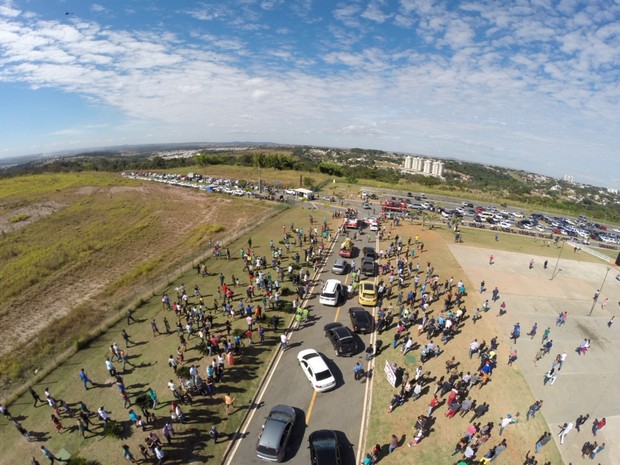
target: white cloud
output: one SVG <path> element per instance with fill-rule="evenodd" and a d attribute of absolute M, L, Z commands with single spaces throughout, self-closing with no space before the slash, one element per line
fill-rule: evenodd
<path fill-rule="evenodd" d="M 321 23 L 316 55 L 294 41 L 304 35 L 291 23 L 290 34 L 273 34 L 260 15 L 286 7 L 287 2 L 260 0 L 260 4 L 245 2 L 234 12 L 218 4 L 197 3 L 185 20 L 201 26 L 191 29 L 192 42 L 174 30 L 120 30 L 78 18 L 71 22 L 45 21 L 5 5 L 0 8 L 0 81 L 78 94 L 96 105 L 116 108 L 127 118 L 110 132 L 116 140 L 149 133 L 156 139 L 192 140 L 203 139 L 221 140 L 221 134 L 287 142 L 365 146 L 404 151 L 423 151 L 447 156 L 512 157 L 516 163 L 530 163 L 525 154 L 544 152 L 554 157 L 578 157 L 597 152 L 608 165 L 607 172 L 619 172 L 617 157 L 609 161 L 620 131 L 617 103 L 620 96 L 615 70 L 620 62 L 620 29 L 617 22 L 595 22 L 609 17 L 609 11 L 583 10 L 590 21 L 565 12 L 576 12 L 577 5 L 563 0 L 560 11 L 542 13 L 530 4 L 466 3 L 456 10 L 430 0 L 400 0 L 398 13 L 385 2 L 337 3 L 332 17 Z M 65 136 L 85 141 L 96 131 L 82 126 L 49 131 L 54 138 Z M 391 41 L 386 29 L 395 24 L 416 41 Z M 232 28 L 221 34 L 210 25 L 223 21 Z M 309 0 L 295 4 L 308 14 L 312 10 Z M 259 28 L 255 34 L 234 33 Z"/>

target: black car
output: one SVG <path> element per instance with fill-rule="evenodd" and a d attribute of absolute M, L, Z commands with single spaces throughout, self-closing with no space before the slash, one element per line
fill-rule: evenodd
<path fill-rule="evenodd" d="M 370 257 L 374 260 L 378 259 L 377 258 L 377 256 L 375 248 L 370 246 L 366 246 L 362 249 L 363 251 L 364 257 Z"/>
<path fill-rule="evenodd" d="M 337 322 L 326 324 L 324 330 L 325 335 L 329 340 L 333 347 L 337 356 L 353 356 L 357 351 L 357 343 L 353 332 L 347 327 Z"/>
<path fill-rule="evenodd" d="M 361 272 L 366 276 L 375 276 L 376 272 L 375 260 L 371 257 L 367 256 L 362 259 L 361 268 Z"/>
<path fill-rule="evenodd" d="M 341 447 L 336 433 L 331 430 L 319 430 L 311 433 L 308 439 L 312 465 L 342 465 L 341 454 Z"/>
<path fill-rule="evenodd" d="M 367 334 L 372 332 L 373 326 L 373 320 L 371 316 L 367 311 L 362 308 L 355 307 L 348 310 L 354 332 L 358 333 Z"/>

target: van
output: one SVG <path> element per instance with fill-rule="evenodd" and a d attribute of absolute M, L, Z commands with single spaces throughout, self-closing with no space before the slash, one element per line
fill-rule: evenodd
<path fill-rule="evenodd" d="M 328 279 L 325 283 L 322 290 L 319 298 L 319 302 L 324 305 L 331 306 L 338 306 L 341 299 L 345 294 L 345 288 L 339 280 L 335 279 Z"/>

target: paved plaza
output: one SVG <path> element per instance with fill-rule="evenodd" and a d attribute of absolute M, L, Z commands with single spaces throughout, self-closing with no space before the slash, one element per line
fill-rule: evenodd
<path fill-rule="evenodd" d="M 516 345 L 519 354 L 518 365 L 529 385 L 535 398 L 544 400 L 543 414 L 557 443 L 566 463 L 581 463 L 581 448 L 585 441 L 594 441 L 591 429 L 593 418 L 606 417 L 607 425 L 595 438 L 599 443 L 606 442 L 606 450 L 597 457 L 597 463 L 620 463 L 620 445 L 612 439 L 620 437 L 620 398 L 616 395 L 620 378 L 620 321 L 608 327 L 608 322 L 612 315 L 620 315 L 620 282 L 615 277 L 620 271 L 618 267 L 601 263 L 580 262 L 572 259 L 573 250 L 566 246 L 555 277 L 551 279 L 557 259 L 549 259 L 548 268 L 543 270 L 544 257 L 534 257 L 524 254 L 471 247 L 453 244 L 450 249 L 475 288 L 470 292 L 479 292 L 478 285 L 484 279 L 487 290 L 480 298 L 491 300 L 491 292 L 496 285 L 500 291 L 500 298 L 484 316 L 507 339 L 515 323 L 520 323 L 522 336 Z M 559 445 L 559 424 L 575 421 L 578 415 L 590 413 L 590 419 L 578 434 L 576 430 L 568 434 L 563 445 Z M 556 355 L 567 351 L 567 360 L 553 385 L 543 385 L 543 379 Z M 554 340 L 552 351 L 534 366 L 535 355 L 541 346 L 542 333 L 547 327 L 551 328 L 550 339 Z M 591 346 L 586 355 L 579 355 L 575 350 L 585 338 L 591 339 Z M 610 269 L 599 299 L 590 317 L 594 293 L 601 288 L 608 267 Z M 556 327 L 556 318 L 561 311 L 569 312 L 566 325 Z M 539 330 L 533 340 L 526 335 L 536 321 Z M 497 318 L 499 306 L 502 301 L 506 302 L 508 313 Z M 494 254 L 494 265 L 489 264 L 490 254 Z M 608 303 L 603 310 L 601 304 L 607 297 Z M 531 270 L 528 265 L 533 257 L 534 265 Z"/>

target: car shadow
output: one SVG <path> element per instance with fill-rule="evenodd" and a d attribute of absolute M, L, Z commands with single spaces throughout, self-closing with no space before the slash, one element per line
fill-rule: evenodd
<path fill-rule="evenodd" d="M 332 373 L 336 382 L 336 385 L 334 389 L 338 389 L 345 384 L 344 376 L 342 372 L 335 361 L 331 358 L 329 358 L 325 353 L 319 353 L 325 361 L 328 367 Z M 353 370 L 353 367 L 350 369 Z"/>
<path fill-rule="evenodd" d="M 283 462 L 287 462 L 297 455 L 298 452 L 301 448 L 307 427 L 306 422 L 306 413 L 301 409 L 297 407 L 292 407 L 295 411 L 296 415 L 295 424 L 287 450 Z"/>

